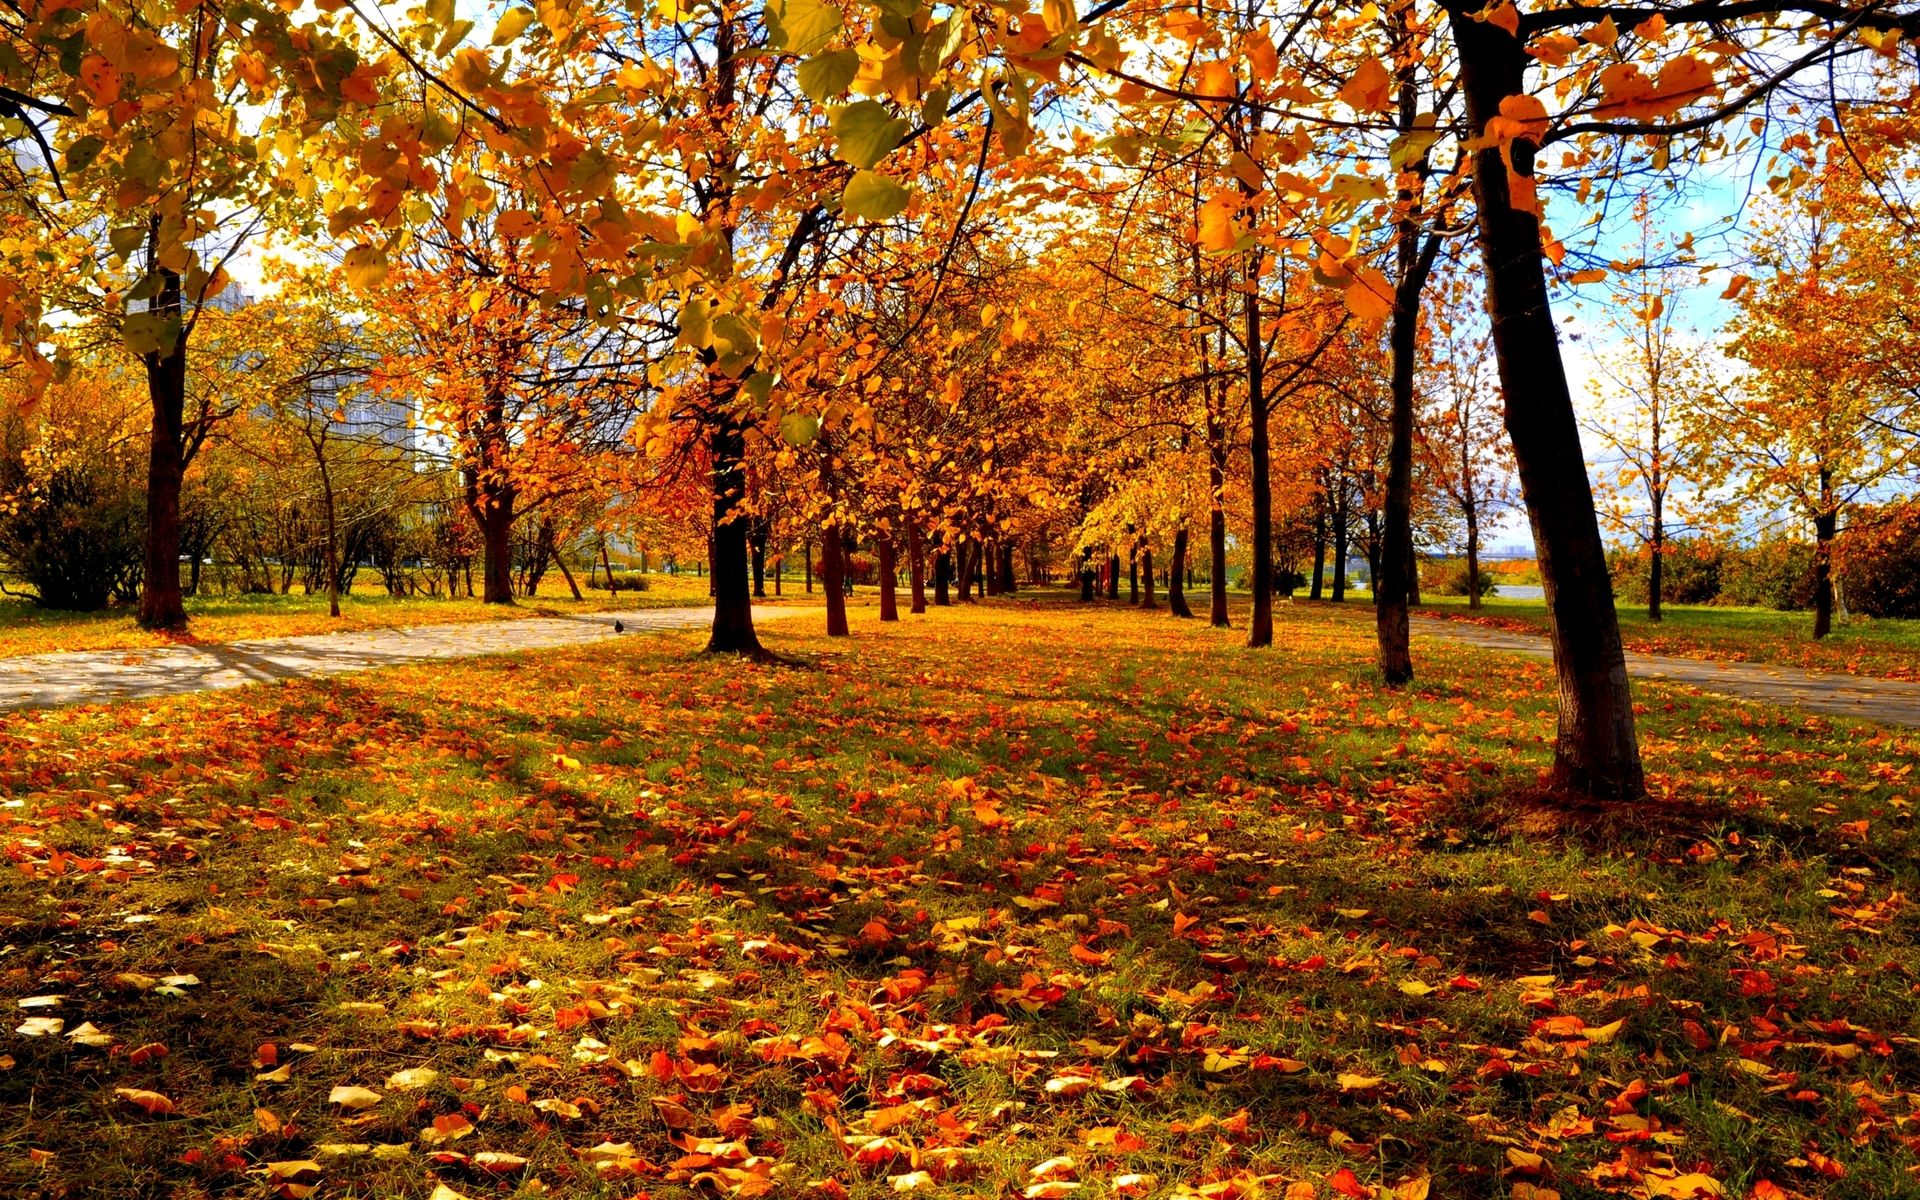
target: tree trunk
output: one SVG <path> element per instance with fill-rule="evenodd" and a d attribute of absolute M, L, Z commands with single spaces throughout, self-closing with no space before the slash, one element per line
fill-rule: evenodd
<path fill-rule="evenodd" d="M 917 524 L 910 524 L 909 533 L 910 613 L 923 615 L 926 610 L 924 542 Z"/>
<path fill-rule="evenodd" d="M 1469 596 L 1469 608 L 1476 610 L 1482 606 L 1480 562 L 1479 555 L 1480 539 L 1478 521 L 1477 506 L 1467 509 L 1467 561 Z"/>
<path fill-rule="evenodd" d="M 482 603 L 508 605 L 514 604 L 511 575 L 512 555 L 511 537 L 514 518 L 513 506 L 514 498 L 510 488 L 474 489 L 470 487 L 470 493 L 480 497 L 474 510 L 474 517 L 482 535 L 483 547 L 483 574 Z"/>
<path fill-rule="evenodd" d="M 1145 583 L 1141 602 L 1142 608 L 1151 609 L 1157 607 L 1154 597 L 1154 582 L 1152 552 L 1150 546 L 1142 546 L 1139 553 L 1139 573 Z"/>
<path fill-rule="evenodd" d="M 1191 618 L 1193 615 L 1186 599 L 1184 587 L 1185 577 L 1188 573 L 1187 560 L 1189 545 L 1189 532 L 1183 523 L 1176 531 L 1173 548 L 1171 568 L 1169 574 L 1169 606 L 1171 614 L 1178 618 Z"/>
<path fill-rule="evenodd" d="M 585 599 L 581 589 L 575 580 L 562 554 L 555 552 L 554 561 L 568 586 L 573 599 L 577 601 Z"/>
<path fill-rule="evenodd" d="M 1138 541 L 1130 538 L 1128 561 L 1128 599 L 1130 604 L 1140 604 L 1140 547 Z"/>
<path fill-rule="evenodd" d="M 1210 504 L 1208 529 L 1210 626 L 1220 628 L 1230 627 L 1227 600 L 1226 520 L 1224 496 L 1227 453 L 1225 423 L 1210 389 L 1207 414 L 1208 478 Z"/>
<path fill-rule="evenodd" d="M 894 544 L 890 533 L 882 533 L 876 538 L 875 547 L 879 580 L 879 619 L 883 622 L 899 621 L 896 592 L 897 586 Z"/>
<path fill-rule="evenodd" d="M 160 269 L 161 287 L 148 309 L 176 327 L 168 350 L 141 355 L 147 379 L 152 421 L 150 437 L 147 488 L 148 523 L 138 617 L 140 625 L 149 629 L 176 630 L 185 628 L 186 620 L 179 565 L 181 533 L 180 501 L 187 458 L 185 420 L 187 346 L 185 332 L 177 327 L 182 317 L 181 280 L 176 272 Z"/>
<path fill-rule="evenodd" d="M 822 534 L 822 579 L 827 605 L 827 632 L 830 637 L 849 637 L 846 607 L 845 584 L 845 563 L 840 525 L 834 523 L 826 526 Z"/>
<path fill-rule="evenodd" d="M 1347 568 L 1349 553 L 1349 499 L 1344 481 L 1340 485 L 1333 509 L 1333 579 L 1331 600 L 1336 603 L 1343 603 L 1346 597 L 1347 579 Z"/>
<path fill-rule="evenodd" d="M 1651 536 L 1650 540 L 1651 558 L 1649 569 L 1648 620 L 1658 624 L 1662 619 L 1662 602 L 1664 567 L 1664 541 L 1663 496 L 1659 490 L 1655 490 L 1651 497 Z"/>
<path fill-rule="evenodd" d="M 980 556 L 982 560 L 982 594 L 987 597 L 998 596 L 1002 591 L 1002 581 L 998 570 L 999 558 L 999 547 L 997 541 L 987 541 L 980 544 Z"/>
<path fill-rule="evenodd" d="M 1473 182 L 1496 364 L 1504 393 L 1506 424 L 1533 530 L 1546 598 L 1559 690 L 1559 715 L 1554 772 L 1558 785 L 1595 796 L 1632 799 L 1645 793 L 1624 655 L 1599 526 L 1546 285 L 1541 230 L 1532 197 L 1534 144 L 1523 136 L 1511 142 L 1512 181 L 1501 146 L 1488 144 L 1474 151 Z M 1477 0 L 1446 0 L 1472 136 L 1481 138 L 1504 98 L 1522 93 L 1529 59 L 1522 42 L 1494 23 L 1478 20 Z"/>
<path fill-rule="evenodd" d="M 1120 561 L 1118 553 L 1110 553 L 1107 565 L 1106 592 L 1107 599 L 1117 600 L 1119 595 Z"/>
<path fill-rule="evenodd" d="M 750 541 L 750 551 L 752 582 L 752 595 L 757 598 L 766 597 L 765 582 L 765 561 L 767 542 L 767 534 L 763 522 L 757 518 L 751 522 Z"/>
<path fill-rule="evenodd" d="M 329 612 L 332 618 L 340 618 L 340 564 L 338 548 L 337 507 L 331 476 L 322 447 L 315 445 L 316 463 L 322 484 L 326 529 L 326 563 Z"/>
<path fill-rule="evenodd" d="M 1247 644 L 1250 648 L 1270 647 L 1273 636 L 1272 504 L 1269 455 L 1269 409 L 1264 380 L 1264 346 L 1258 287 L 1260 257 L 1257 251 L 1249 266 L 1248 278 L 1243 295 L 1243 310 L 1250 427 L 1250 492 L 1253 525 L 1250 534 L 1252 605 Z"/>
<path fill-rule="evenodd" d="M 1821 510 L 1815 517 L 1816 547 L 1814 566 L 1814 614 L 1813 637 L 1817 640 L 1828 636 L 1831 631 L 1835 600 L 1832 570 L 1832 550 L 1837 531 L 1838 509 L 1834 499 L 1830 469 L 1822 467 L 1819 474 Z"/>
<path fill-rule="evenodd" d="M 1311 578 L 1310 599 L 1316 601 L 1322 600 L 1324 592 L 1324 576 L 1328 544 L 1326 497 L 1323 489 L 1315 498 L 1315 525 L 1313 549 L 1314 553 Z"/>
<path fill-rule="evenodd" d="M 807 540 L 803 545 L 805 589 L 806 594 L 812 594 L 814 587 L 814 572 L 812 554 L 812 540 Z"/>
<path fill-rule="evenodd" d="M 1081 595 L 1081 602 L 1093 602 L 1096 598 L 1096 578 L 1091 562 L 1091 551 L 1083 548 L 1080 569 Z"/>
<path fill-rule="evenodd" d="M 1018 588 L 1015 565 L 1015 547 L 1012 541 L 1003 541 L 999 549 L 999 564 L 1001 579 L 1001 590 L 1003 594 L 1014 594 Z"/>
<path fill-rule="evenodd" d="M 949 606 L 951 602 L 949 592 L 949 585 L 952 572 L 952 551 L 944 546 L 935 552 L 934 562 L 935 595 L 934 600 L 935 606 Z"/>
<path fill-rule="evenodd" d="M 765 656 L 753 624 L 748 539 L 748 515 L 740 510 L 745 501 L 746 474 L 744 464 L 745 438 L 735 419 L 723 415 L 712 422 L 708 441 L 712 466 L 713 530 L 710 545 L 715 608 L 708 652 Z"/>
<path fill-rule="evenodd" d="M 1402 686 L 1413 678 L 1409 615 L 1413 553 L 1411 521 L 1415 389 L 1421 293 L 1440 244 L 1438 235 L 1430 235 L 1422 246 L 1417 218 L 1410 212 L 1401 218 L 1396 233 L 1398 269 L 1390 334 L 1391 366 L 1388 472 L 1378 570 L 1374 576 L 1378 662 L 1387 685 Z M 1414 117 L 1410 99 L 1403 107 L 1403 129 L 1411 130 Z"/>

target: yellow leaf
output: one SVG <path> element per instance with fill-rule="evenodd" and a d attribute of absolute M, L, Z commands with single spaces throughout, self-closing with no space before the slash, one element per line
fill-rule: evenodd
<path fill-rule="evenodd" d="M 1381 1085 L 1385 1081 L 1380 1077 L 1367 1076 L 1356 1073 L 1341 1072 L 1337 1075 L 1336 1080 L 1340 1091 L 1363 1091 L 1372 1089 Z"/>
<path fill-rule="evenodd" d="M 1506 31 L 1509 35 L 1518 36 L 1519 14 L 1512 0 L 1502 0 L 1499 4 L 1478 15 L 1481 19 Z"/>
<path fill-rule="evenodd" d="M 1383 110 L 1391 106 L 1392 77 L 1378 58 L 1364 61 L 1337 94 L 1339 99 L 1361 113 L 1369 113 Z"/>
<path fill-rule="evenodd" d="M 1367 266 L 1356 264 L 1351 269 L 1354 280 L 1344 288 L 1344 299 L 1350 311 L 1361 320 L 1371 322 L 1383 321 L 1392 314 L 1394 307 L 1394 294 L 1392 285 L 1382 273 Z"/>

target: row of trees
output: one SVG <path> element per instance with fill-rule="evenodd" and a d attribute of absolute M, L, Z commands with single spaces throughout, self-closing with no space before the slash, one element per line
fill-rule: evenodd
<path fill-rule="evenodd" d="M 318 245 L 355 295 L 337 311 L 380 350 L 365 375 L 452 447 L 464 503 L 483 536 L 487 598 L 504 602 L 510 532 L 525 512 L 605 478 L 608 502 L 678 521 L 701 509 L 710 519 L 715 651 L 761 654 L 749 607 L 754 522 L 781 507 L 818 533 L 830 597 L 851 531 L 885 557 L 977 553 L 987 563 L 1040 534 L 1095 552 L 1225 555 L 1230 520 L 1251 561 L 1250 646 L 1271 643 L 1276 552 L 1292 513 L 1374 544 L 1379 668 L 1397 686 L 1413 675 L 1407 620 L 1417 529 L 1458 508 L 1470 533 L 1499 499 L 1485 404 L 1495 394 L 1548 595 L 1561 705 L 1555 773 L 1569 789 L 1628 797 L 1644 788 L 1604 541 L 1553 311 L 1553 284 L 1592 285 L 1615 269 L 1567 233 L 1714 160 L 1746 155 L 1775 175 L 1787 205 L 1849 160 L 1861 165 L 1860 218 L 1905 224 L 1884 186 L 1899 175 L 1920 12 L 1898 3 L 1624 5 L 1398 0 L 1357 10 L 1313 2 L 957 10 L 921 0 L 508 7 L 485 39 L 444 0 L 369 25 L 357 8 L 76 1 L 0 12 L 0 97 L 16 153 L 1 165 L 0 324 L 14 369 L 52 378 L 86 336 L 117 345 L 144 379 L 149 410 L 142 620 L 179 624 L 183 481 L 215 427 L 241 410 L 197 375 L 233 376 L 238 360 L 207 342 L 234 257 L 263 237 Z M 1766 382 L 1738 393 L 1741 414 L 1771 403 L 1804 415 L 1814 390 L 1848 391 L 1827 361 L 1774 371 L 1806 351 L 1806 329 L 1770 346 L 1766 330 L 1817 319 L 1840 263 L 1869 261 L 1856 252 L 1764 268 L 1784 310 L 1739 335 Z M 1497 393 L 1468 347 L 1484 337 Z M 1869 124 L 1885 153 L 1859 150 Z"/>

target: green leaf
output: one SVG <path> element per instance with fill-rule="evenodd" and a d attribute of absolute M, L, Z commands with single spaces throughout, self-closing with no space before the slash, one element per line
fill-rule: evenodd
<path fill-rule="evenodd" d="M 109 242 L 114 252 L 124 258 L 134 253 L 146 241 L 147 231 L 144 226 L 135 225 L 116 228 L 109 232 Z"/>
<path fill-rule="evenodd" d="M 765 405 L 777 380 L 775 373 L 762 370 L 753 373 L 745 379 L 741 386 L 741 392 L 760 404 Z"/>
<path fill-rule="evenodd" d="M 889 178 L 866 169 L 856 172 L 845 188 L 842 198 L 843 209 L 853 215 L 872 220 L 884 220 L 899 215 L 906 208 L 911 196 L 910 189 Z"/>
<path fill-rule="evenodd" d="M 802 413 L 788 413 L 780 419 L 779 428 L 781 435 L 789 444 L 799 448 L 810 446 L 817 439 L 820 429 L 820 423 L 817 417 Z"/>
<path fill-rule="evenodd" d="M 919 73 L 922 77 L 931 76 L 939 70 L 958 53 L 965 33 L 965 24 L 957 13 L 929 30 L 921 46 L 918 63 Z"/>
<path fill-rule="evenodd" d="M 498 46 L 510 43 L 519 38 L 536 19 L 534 11 L 527 8 L 512 8 L 502 15 L 496 25 L 491 45 Z"/>
<path fill-rule="evenodd" d="M 817 101 L 823 101 L 843 95 L 857 74 L 860 66 L 858 56 L 853 50 L 839 50 L 818 55 L 801 63 L 797 71 L 800 87 L 807 96 Z"/>
<path fill-rule="evenodd" d="M 771 0 L 766 9 L 770 35 L 775 46 L 797 55 L 810 56 L 822 49 L 839 33 L 843 25 L 843 18 L 837 6 L 817 0 Z"/>
<path fill-rule="evenodd" d="M 460 20 L 448 25 L 435 47 L 435 55 L 443 57 L 452 52 L 473 28 L 474 22 L 470 20 Z"/>
<path fill-rule="evenodd" d="M 86 136 L 76 140 L 68 146 L 65 155 L 64 169 L 70 172 L 82 171 L 94 162 L 103 150 L 105 143 L 100 137 Z"/>
<path fill-rule="evenodd" d="M 164 354 L 175 346 L 182 330 L 181 316 L 177 310 L 132 312 L 124 318 L 122 329 L 123 339 L 128 350 L 135 355 Z"/>
<path fill-rule="evenodd" d="M 945 121 L 951 103 L 952 93 L 950 88 L 942 87 L 930 90 L 923 99 L 921 114 L 923 123 L 930 128 L 936 128 Z"/>
<path fill-rule="evenodd" d="M 881 102 L 864 100 L 838 109 L 833 116 L 833 131 L 838 141 L 838 157 L 856 167 L 872 168 L 900 143 L 907 130 L 907 121 L 895 117 Z"/>

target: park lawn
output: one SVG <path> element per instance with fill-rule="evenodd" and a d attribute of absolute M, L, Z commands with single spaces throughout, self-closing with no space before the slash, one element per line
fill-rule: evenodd
<path fill-rule="evenodd" d="M 1920 948 L 1912 810 L 1920 737 L 1641 684 L 1643 739 L 1657 802 L 1565 809 L 1536 793 L 1552 733 L 1553 678 L 1543 662 L 1435 644 L 1412 691 L 1386 692 L 1370 670 L 1370 613 L 1283 605 L 1274 650 L 1164 615 L 1028 595 L 884 625 L 860 605 L 851 640 L 828 641 L 809 618 L 771 624 L 762 636 L 797 667 L 703 658 L 694 630 L 567 650 L 0 719 L 6 881 L 0 905 L 0 1002 L 37 1036 L 0 1031 L 0 1195 L 11 1197 L 883 1197 L 898 1194 L 1058 1197 L 1898 1196 L 1920 1193 Z"/>
<path fill-rule="evenodd" d="M 1838 621 L 1829 637 L 1817 641 L 1811 637 L 1812 614 L 1761 609 L 1666 605 L 1661 623 L 1648 621 L 1644 607 L 1621 605 L 1618 611 L 1626 648 L 1641 653 L 1721 661 L 1765 663 L 1920 682 L 1920 621 L 1858 617 Z M 1544 633 L 1547 627 L 1544 601 L 1488 597 L 1478 614 L 1467 609 L 1464 597 L 1427 597 L 1422 611 L 1432 616 L 1471 621 L 1493 627 Z"/>
<path fill-rule="evenodd" d="M 583 600 L 573 600 L 556 573 L 548 578 L 542 595 L 520 599 L 514 606 L 487 606 L 472 598 L 398 597 L 367 589 L 342 597 L 342 616 L 331 618 L 325 594 L 204 596 L 188 598 L 189 630 L 184 638 L 141 629 L 130 607 L 118 606 L 94 614 L 42 609 L 23 599 L 0 599 L 0 658 L 65 651 L 155 648 L 184 642 L 220 643 L 311 634 L 591 612 L 709 604 L 705 578 L 649 576 L 646 591 L 587 591 Z"/>

